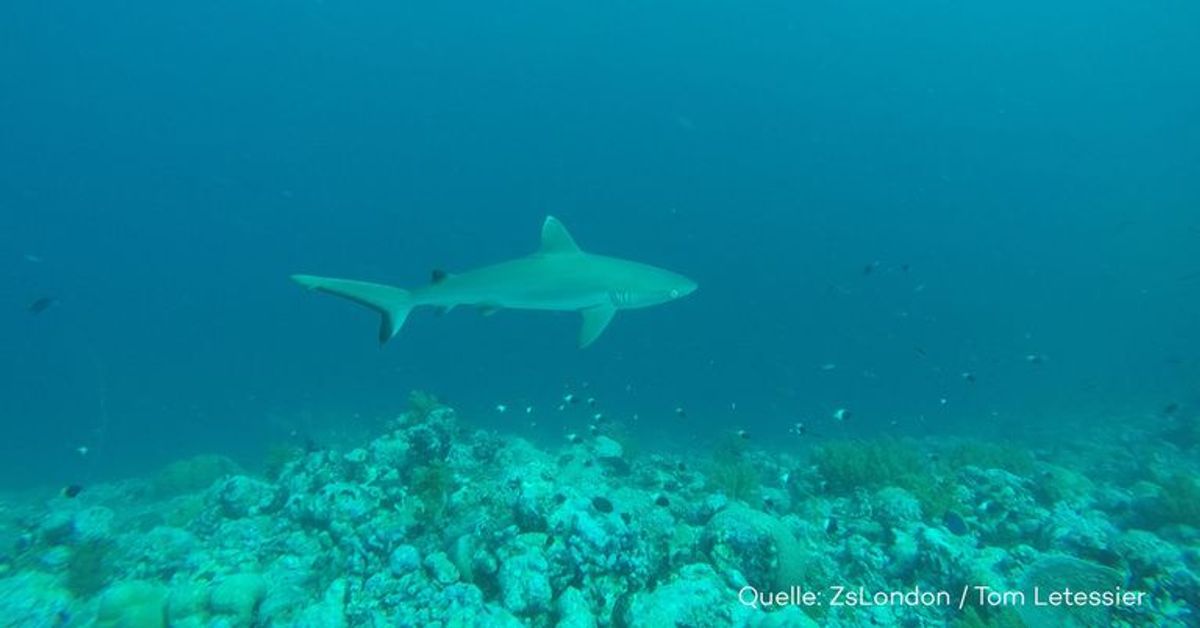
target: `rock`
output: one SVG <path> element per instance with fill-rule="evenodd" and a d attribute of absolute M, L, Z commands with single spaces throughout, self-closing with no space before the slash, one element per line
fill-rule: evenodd
<path fill-rule="evenodd" d="M 548 611 L 553 594 L 547 574 L 548 566 L 546 559 L 541 554 L 527 553 L 512 557 L 502 562 L 498 578 L 501 591 L 501 599 L 504 607 L 518 615 L 531 615 Z"/>
<path fill-rule="evenodd" d="M 71 611 L 71 596 L 57 585 L 56 580 L 53 576 L 33 571 L 26 571 L 10 577 L 0 579 L 0 623 L 18 628 L 36 628 L 59 625 L 61 617 Z"/>
<path fill-rule="evenodd" d="M 592 445 L 593 456 L 601 460 L 610 460 L 622 458 L 623 454 L 623 448 L 621 444 L 609 437 L 601 435 L 596 438 Z"/>
<path fill-rule="evenodd" d="M 261 575 L 253 573 L 242 573 L 225 577 L 217 582 L 210 591 L 209 606 L 213 613 L 234 616 L 241 625 L 249 625 L 255 617 L 258 606 L 266 594 L 266 584 Z"/>
<path fill-rule="evenodd" d="M 881 489 L 875 494 L 872 506 L 872 511 L 874 519 L 885 527 L 906 528 L 921 521 L 922 512 L 920 503 L 912 494 L 905 490 L 894 486 L 889 486 Z"/>
<path fill-rule="evenodd" d="M 437 552 L 426 557 L 423 564 L 432 579 L 442 584 L 451 584 L 459 580 L 460 574 L 457 568 L 449 558 L 445 552 Z"/>
<path fill-rule="evenodd" d="M 169 623 L 173 628 L 182 621 L 200 614 L 204 609 L 207 598 L 205 588 L 201 583 L 193 582 L 183 582 L 172 587 L 167 598 L 167 614 Z"/>
<path fill-rule="evenodd" d="M 99 597 L 96 622 L 96 628 L 162 628 L 166 626 L 166 608 L 167 590 L 161 585 L 144 581 L 134 580 L 115 583 L 106 589 Z"/>
<path fill-rule="evenodd" d="M 416 570 L 421 567 L 421 559 L 420 554 L 416 547 L 409 545 L 401 545 L 394 549 L 389 558 L 389 568 L 392 574 L 397 577 L 403 576 Z"/>
<path fill-rule="evenodd" d="M 630 628 L 659 628 L 665 626 L 687 626 L 695 628 L 726 628 L 732 626 L 745 626 L 758 611 L 737 603 L 737 591 L 726 587 L 713 568 L 704 562 L 683 567 L 676 578 L 650 592 L 641 592 L 634 596 L 623 619 Z"/>
<path fill-rule="evenodd" d="M 702 543 L 716 569 L 721 572 L 736 571 L 744 577 L 744 582 L 762 590 L 803 584 L 800 574 L 806 560 L 795 538 L 782 522 L 767 514 L 754 510 L 739 503 L 734 503 L 713 517 L 704 531 Z"/>
<path fill-rule="evenodd" d="M 574 587 L 569 587 L 562 592 L 557 601 L 557 607 L 558 619 L 556 624 L 557 628 L 596 628 L 598 622 L 589 607 L 586 599 L 581 591 Z"/>
<path fill-rule="evenodd" d="M 307 626 L 327 628 L 344 628 L 348 625 L 346 621 L 345 602 L 347 595 L 347 582 L 343 579 L 337 579 L 326 590 L 321 602 L 306 609 L 294 626 Z"/>
<path fill-rule="evenodd" d="M 239 518 L 269 513 L 278 507 L 278 492 L 274 486 L 266 482 L 241 475 L 235 475 L 227 478 L 220 482 L 215 490 L 218 502 L 222 512 L 227 518 Z"/>

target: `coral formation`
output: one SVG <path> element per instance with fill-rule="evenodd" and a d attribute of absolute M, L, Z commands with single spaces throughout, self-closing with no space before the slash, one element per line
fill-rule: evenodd
<path fill-rule="evenodd" d="M 1147 471 L 1124 483 L 1105 481 L 1052 459 L 1001 446 L 960 442 L 940 447 L 899 440 L 822 441 L 801 452 L 773 452 L 738 436 L 723 438 L 707 462 L 657 452 L 630 458 L 628 445 L 602 433 L 568 440 L 556 450 L 492 431 L 463 429 L 455 412 L 429 395 L 413 394 L 410 410 L 370 441 L 277 456 L 270 476 L 249 475 L 224 458 L 205 456 L 174 464 L 151 479 L 118 482 L 18 510 L 0 510 L 0 530 L 9 546 L 0 557 L 0 615 L 14 626 L 353 626 L 366 625 L 609 626 L 1016 625 L 1066 621 L 1185 624 L 1200 598 L 1196 525 L 1198 494 L 1194 473 Z M 1065 579 L 1097 587 L 1122 586 L 1147 593 L 1144 606 L 1106 609 L 1086 614 L 968 605 L 963 611 L 938 605 L 875 605 L 865 608 L 738 601 L 746 588 L 766 592 L 839 585 L 879 591 L 958 590 L 966 582 L 1008 591 Z"/>

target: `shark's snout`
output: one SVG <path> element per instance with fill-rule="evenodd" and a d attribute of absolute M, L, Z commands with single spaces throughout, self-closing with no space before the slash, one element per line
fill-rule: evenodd
<path fill-rule="evenodd" d="M 689 295 L 698 289 L 698 285 L 696 282 L 686 278 L 682 278 L 682 280 L 676 287 L 672 289 L 671 293 L 672 298 L 682 298 Z"/>

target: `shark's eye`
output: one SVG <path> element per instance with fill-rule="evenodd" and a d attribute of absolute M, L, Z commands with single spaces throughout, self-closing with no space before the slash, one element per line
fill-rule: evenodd
<path fill-rule="evenodd" d="M 677 289 L 674 289 L 670 290 L 669 294 L 671 298 L 678 298 L 679 296 L 679 290 Z"/>

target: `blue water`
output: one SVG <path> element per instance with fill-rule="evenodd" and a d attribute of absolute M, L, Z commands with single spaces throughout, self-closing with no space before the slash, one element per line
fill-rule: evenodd
<path fill-rule="evenodd" d="M 450 401 L 473 423 L 555 439 L 566 429 L 554 407 L 565 392 L 582 391 L 664 447 L 739 428 L 785 447 L 788 427 L 800 420 L 827 434 L 929 433 L 1010 434 L 1057 421 L 1136 421 L 1171 403 L 1200 404 L 1200 51 L 1200 8 L 1189 2 L 772 2 L 452 3 L 348 2 L 56 3 L 10 0 L 0 10 L 0 480 L 14 487 L 136 475 L 188 454 L 213 451 L 252 461 L 280 439 L 367 428 L 402 409 L 409 389 L 427 389 Z M 308 295 L 286 280 L 295 271 L 417 286 L 434 269 L 460 270 L 531 252 L 546 214 L 558 215 L 585 249 L 668 267 L 699 281 L 700 291 L 679 303 L 621 314 L 593 348 L 577 350 L 578 316 L 523 312 L 416 314 L 388 347 L 376 347 L 374 314 L 331 298 Z M 43 295 L 60 302 L 35 316 L 26 307 Z M 841 406 L 853 412 L 845 424 L 829 418 Z"/>

